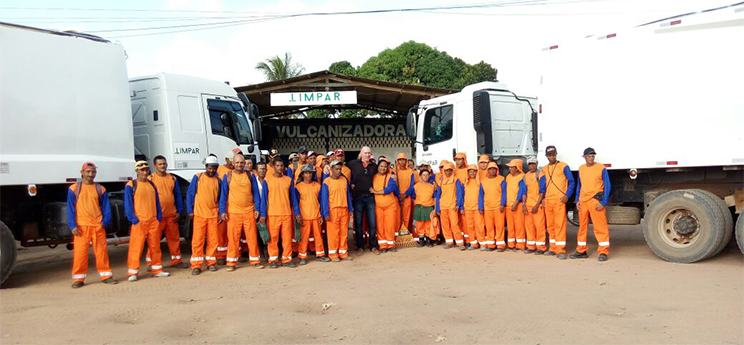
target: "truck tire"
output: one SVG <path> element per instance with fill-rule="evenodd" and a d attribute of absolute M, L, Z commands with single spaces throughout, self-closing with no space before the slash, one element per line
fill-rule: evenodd
<path fill-rule="evenodd" d="M 692 263 L 709 257 L 718 247 L 723 238 L 724 225 L 721 209 L 707 198 L 702 197 L 698 194 L 683 190 L 678 190 L 665 193 L 656 198 L 649 206 L 642 223 L 644 237 L 648 245 L 656 255 L 667 261 L 682 263 Z"/>
<path fill-rule="evenodd" d="M 721 209 L 724 223 L 724 231 L 723 238 L 721 242 L 716 250 L 710 257 L 714 256 L 721 252 L 728 244 L 731 240 L 734 230 L 733 216 L 723 200 L 719 197 L 711 192 L 705 190 L 695 189 L 691 189 L 687 191 L 689 191 L 700 195 L 707 198 Z"/>
<path fill-rule="evenodd" d="M 2 284 L 8 277 L 11 273 L 15 265 L 17 256 L 15 240 L 11 231 L 3 222 L 0 222 L 0 284 Z"/>
<path fill-rule="evenodd" d="M 742 214 L 739 214 L 738 219 L 736 223 L 736 240 L 739 247 L 743 255 L 744 253 L 744 217 L 742 217 Z"/>
<path fill-rule="evenodd" d="M 640 224 L 641 215 L 639 207 L 615 206 L 606 206 L 606 214 L 607 220 L 609 224 L 620 225 L 633 225 Z"/>

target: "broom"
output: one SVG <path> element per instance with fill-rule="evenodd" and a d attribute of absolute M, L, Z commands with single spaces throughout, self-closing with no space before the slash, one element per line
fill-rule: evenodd
<path fill-rule="evenodd" d="M 398 236 L 396 238 L 395 242 L 397 248 L 405 248 L 416 247 L 418 242 L 414 239 L 412 235 L 404 224 L 403 224 L 400 231 Z"/>

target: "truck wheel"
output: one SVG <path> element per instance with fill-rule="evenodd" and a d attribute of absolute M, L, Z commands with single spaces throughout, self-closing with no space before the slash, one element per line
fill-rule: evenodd
<path fill-rule="evenodd" d="M 723 238 L 724 224 L 721 209 L 709 200 L 689 191 L 679 190 L 665 193 L 658 197 L 650 204 L 642 223 L 644 237 L 648 245 L 656 255 L 667 261 L 683 263 L 692 263 L 709 257 L 717 248 Z"/>
<path fill-rule="evenodd" d="M 3 222 L 0 222 L 0 285 L 4 282 L 11 273 L 15 265 L 17 256 L 15 240 L 11 231 Z"/>
<path fill-rule="evenodd" d="M 633 225 L 640 224 L 640 210 L 638 207 L 616 206 L 606 206 L 606 214 L 607 220 L 609 224 L 622 225 Z"/>
<path fill-rule="evenodd" d="M 739 214 L 738 219 L 736 223 L 736 240 L 739 247 L 742 253 L 744 254 L 744 217 L 742 217 L 742 214 Z"/>
<path fill-rule="evenodd" d="M 712 253 L 710 257 L 714 256 L 721 252 L 728 244 L 731 240 L 734 230 L 733 218 L 729 209 L 721 198 L 711 192 L 704 190 L 696 189 L 692 189 L 688 192 L 696 193 L 704 197 L 707 197 L 713 204 L 718 206 L 721 209 L 724 226 L 724 231 L 723 238 L 717 249 Z"/>

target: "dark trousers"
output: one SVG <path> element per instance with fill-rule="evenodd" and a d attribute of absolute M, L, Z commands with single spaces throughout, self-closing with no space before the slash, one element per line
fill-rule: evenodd
<path fill-rule="evenodd" d="M 366 217 L 369 230 L 369 248 L 378 248 L 378 243 L 376 233 L 376 227 L 375 204 L 374 196 L 369 195 L 367 196 L 358 197 L 353 200 L 354 214 L 354 221 L 356 245 L 357 248 L 365 248 L 365 241 L 363 235 L 364 230 L 363 225 L 363 216 L 366 211 Z"/>

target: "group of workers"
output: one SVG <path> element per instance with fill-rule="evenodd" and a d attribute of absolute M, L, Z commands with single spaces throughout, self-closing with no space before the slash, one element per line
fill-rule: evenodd
<path fill-rule="evenodd" d="M 548 145 L 545 152 L 548 162 L 539 172 L 536 158 L 527 159 L 528 172 L 524 173 L 522 160 L 515 159 L 506 164 L 510 171 L 502 177 L 498 164 L 485 155 L 480 157 L 477 165 L 468 165 L 465 153 L 456 153 L 454 163 L 442 159 L 435 174 L 429 161 L 421 161 L 416 168 L 404 154 L 399 154 L 394 162 L 383 156 L 375 160 L 367 146 L 361 149 L 358 159 L 345 164 L 345 152 L 341 148 L 322 156 L 304 147 L 285 164 L 276 149 L 270 150 L 268 162 L 253 163 L 236 148 L 228 152 L 222 165 L 214 154 L 205 159 L 205 171 L 195 175 L 189 185 L 184 206 L 178 179 L 167 171 L 168 164 L 164 156 L 154 157 L 155 174 L 151 174 L 148 161 L 135 162 L 136 178 L 126 184 L 124 191 L 125 213 L 131 224 L 127 274 L 129 282 L 138 280 L 142 252 L 147 249 L 146 261 L 152 277 L 167 277 L 170 273 L 164 271 L 160 246 L 161 236 L 165 235 L 173 267 L 191 268 L 193 276 L 200 274 L 205 264 L 208 270 L 216 272 L 218 263 L 233 272 L 244 259 L 252 267 L 261 268 L 261 244 L 267 247 L 269 268 L 294 267 L 293 252 L 297 252 L 300 266 L 306 264 L 309 252 L 322 262 L 350 260 L 348 241 L 350 219 L 354 217 L 356 252 L 361 255 L 366 248 L 376 254 L 396 250 L 396 237 L 410 232 L 421 248 L 443 242 L 445 248 L 502 252 L 508 250 L 566 258 L 566 204 L 574 194 L 580 221 L 576 252 L 570 255 L 571 259 L 588 258 L 587 238 L 589 219 L 593 222 L 600 261 L 608 260 L 609 234 L 605 212 L 610 190 L 608 174 L 603 165 L 594 161 L 596 152 L 590 147 L 584 151 L 585 164 L 579 168 L 577 182 L 566 164 L 557 160 L 557 148 Z M 87 161 L 81 169 L 82 181 L 70 186 L 68 193 L 67 220 L 74 238 L 73 288 L 83 287 L 87 273 L 88 245 L 92 242 L 99 274 L 103 283 L 116 284 L 108 263 L 105 228 L 112 221 L 108 194 L 103 186 L 95 183 L 96 165 Z M 190 264 L 181 259 L 179 223 L 183 208 L 193 221 Z"/>

